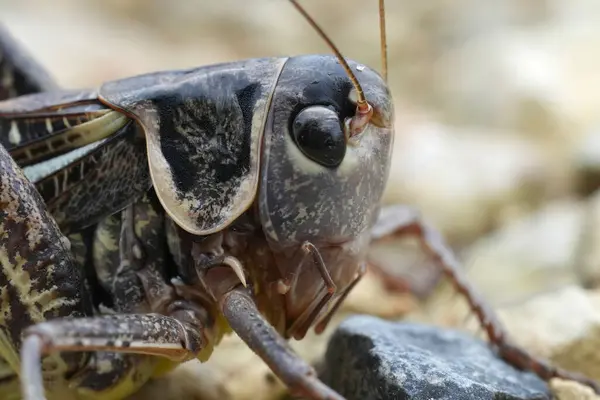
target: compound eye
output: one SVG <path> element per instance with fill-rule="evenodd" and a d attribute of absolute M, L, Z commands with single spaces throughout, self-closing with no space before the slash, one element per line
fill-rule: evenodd
<path fill-rule="evenodd" d="M 299 148 L 305 156 L 325 167 L 332 168 L 338 167 L 344 158 L 346 150 L 346 140 L 341 122 L 336 111 L 329 107 L 323 106 L 311 106 L 304 109 L 295 117 L 292 128 L 294 140 Z"/>

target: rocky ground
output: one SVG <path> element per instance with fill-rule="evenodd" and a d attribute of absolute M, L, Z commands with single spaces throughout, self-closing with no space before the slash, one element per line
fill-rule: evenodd
<path fill-rule="evenodd" d="M 600 194 L 600 52 L 600 3 L 594 0 L 534 0 L 428 2 L 388 1 L 390 81 L 396 103 L 397 122 L 393 170 L 384 203 L 416 205 L 430 222 L 439 228 L 459 254 L 472 283 L 496 309 L 516 343 L 562 367 L 600 379 Z M 325 46 L 287 2 L 267 0 L 176 1 L 156 0 L 53 0 L 0 0 L 0 18 L 64 86 L 91 86 L 110 79 L 159 69 L 176 68 L 253 57 L 328 51 Z M 394 368 L 365 378 L 365 387 L 383 382 L 401 398 L 468 398 L 465 389 L 487 398 L 534 398 L 585 399 L 600 398 L 573 382 L 554 380 L 547 386 L 498 362 L 473 336 L 479 331 L 462 300 L 443 281 L 426 297 L 387 290 L 382 274 L 371 271 L 350 297 L 333 325 L 325 334 L 292 343 L 304 358 L 326 366 L 345 356 L 347 371 L 330 370 L 329 378 L 342 388 L 359 365 L 379 353 L 378 361 Z M 261 362 L 234 337 L 228 337 L 207 364 L 188 363 L 166 378 L 149 384 L 136 398 L 174 399 L 179 398 L 244 400 L 281 398 L 286 391 Z M 379 68 L 379 56 L 376 3 L 357 0 L 305 1 L 307 8 L 326 28 L 345 55 Z M 374 247 L 372 251 L 390 276 L 408 275 L 421 295 L 433 266 L 409 239 Z M 338 324 L 352 314 L 367 314 L 381 319 L 366 325 L 362 316 L 347 320 L 335 336 L 341 340 L 326 353 L 327 342 Z M 374 342 L 374 349 L 355 347 L 353 353 L 342 349 L 359 336 Z M 382 320 L 402 320 L 392 326 Z"/>

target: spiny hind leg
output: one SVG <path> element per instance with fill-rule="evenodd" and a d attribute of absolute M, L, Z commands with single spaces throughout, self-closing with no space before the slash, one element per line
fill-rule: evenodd
<path fill-rule="evenodd" d="M 600 394 L 600 385 L 587 377 L 557 368 L 545 361 L 537 358 L 513 343 L 494 312 L 483 299 L 481 295 L 471 286 L 463 269 L 454 253 L 446 243 L 439 232 L 434 228 L 422 220 L 420 214 L 415 210 L 406 206 L 396 206 L 386 208 L 385 224 L 380 225 L 374 229 L 373 234 L 378 240 L 387 237 L 409 235 L 416 236 L 420 241 L 423 247 L 433 258 L 443 274 L 450 278 L 457 291 L 463 295 L 492 343 L 497 349 L 500 356 L 513 366 L 525 370 L 531 370 L 543 379 L 548 380 L 555 377 L 574 380 L 589 386 Z"/>
<path fill-rule="evenodd" d="M 378 276 L 387 290 L 399 293 L 409 293 L 420 299 L 425 299 L 432 293 L 443 276 L 442 270 L 430 262 L 422 263 L 420 260 L 409 265 L 400 265 L 394 260 L 391 264 L 387 259 L 389 255 L 386 249 L 390 244 L 394 244 L 394 258 L 397 251 L 398 239 L 405 239 L 397 235 L 390 234 L 403 226 L 406 217 L 398 210 L 397 206 L 384 206 L 381 210 L 375 225 L 371 232 L 371 244 L 368 256 L 368 271 Z M 404 214 L 412 212 L 406 207 L 402 207 L 407 209 Z"/>

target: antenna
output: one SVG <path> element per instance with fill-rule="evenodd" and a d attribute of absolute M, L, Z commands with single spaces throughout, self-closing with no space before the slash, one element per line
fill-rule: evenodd
<path fill-rule="evenodd" d="M 379 9 L 380 31 L 381 54 L 382 60 L 382 76 L 387 84 L 388 78 L 388 55 L 387 48 L 386 27 L 385 12 L 385 8 L 384 4 L 385 0 L 379 0 Z"/>
<path fill-rule="evenodd" d="M 290 0 L 290 1 L 316 31 L 332 50 L 342 65 L 357 92 L 357 111 L 355 116 L 348 121 L 346 121 L 346 127 L 349 131 L 347 137 L 351 137 L 361 132 L 370 120 L 373 112 L 371 105 L 367 101 L 364 92 L 356 77 L 340 52 L 330 39 L 311 16 L 310 16 L 296 0 Z"/>

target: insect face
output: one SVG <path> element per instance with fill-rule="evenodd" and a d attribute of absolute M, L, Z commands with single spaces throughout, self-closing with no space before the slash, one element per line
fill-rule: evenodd
<path fill-rule="evenodd" d="M 349 137 L 348 123 L 356 114 L 356 90 L 336 56 L 316 56 L 312 55 L 289 59 L 283 69 L 273 96 L 271 111 L 267 119 L 263 148 L 259 194 L 259 205 L 261 222 L 268 241 L 275 255 L 282 276 L 293 275 L 298 263 L 305 263 L 298 273 L 296 285 L 288 292 L 287 311 L 294 315 L 309 311 L 318 303 L 324 280 L 320 278 L 318 269 L 310 267 L 315 261 L 298 250 L 307 242 L 311 243 L 323 261 L 339 295 L 352 283 L 363 262 L 369 240 L 369 232 L 377 215 L 381 198 L 388 175 L 393 139 L 393 106 L 390 93 L 384 81 L 375 71 L 350 61 L 349 66 L 355 71 L 373 111 L 372 118 L 359 134 Z"/>

